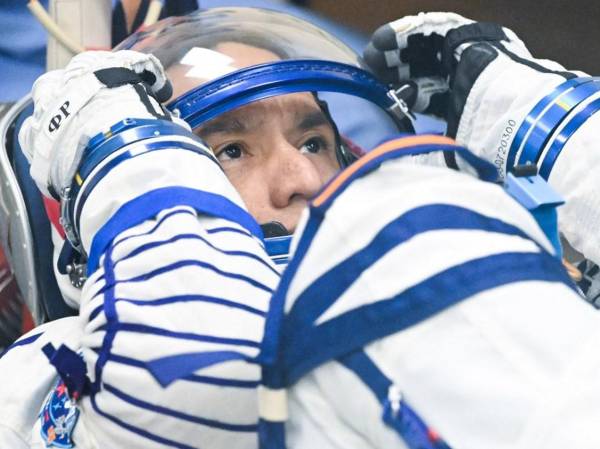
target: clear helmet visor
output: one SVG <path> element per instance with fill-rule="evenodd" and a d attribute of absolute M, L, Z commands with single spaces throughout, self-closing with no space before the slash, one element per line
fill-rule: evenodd
<path fill-rule="evenodd" d="M 173 94 L 168 105 L 195 129 L 222 114 L 256 101 L 275 96 L 303 92 L 310 92 L 327 101 L 329 112 L 342 135 L 350 139 L 359 148 L 370 149 L 386 136 L 398 130 L 386 109 L 392 106 L 386 87 L 374 79 L 364 68 L 360 56 L 332 35 L 303 20 L 275 11 L 253 8 L 231 7 L 199 11 L 186 16 L 166 19 L 145 30 L 137 32 L 119 45 L 116 49 L 129 49 L 153 54 L 161 61 L 173 86 Z"/>
<path fill-rule="evenodd" d="M 174 99 L 195 88 L 242 68 L 275 61 L 308 59 L 333 61 L 360 67 L 359 57 L 348 47 L 332 36 L 309 23 L 289 15 L 269 10 L 239 7 L 235 8 L 218 8 L 196 12 L 186 16 L 166 19 L 146 30 L 136 33 L 119 45 L 116 49 L 130 49 L 153 54 L 161 61 L 174 86 Z"/>

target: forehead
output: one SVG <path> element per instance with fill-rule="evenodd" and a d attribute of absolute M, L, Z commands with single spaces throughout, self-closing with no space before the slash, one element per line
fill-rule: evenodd
<path fill-rule="evenodd" d="M 209 132 L 240 131 L 254 129 L 259 127 L 266 122 L 277 122 L 291 127 L 305 122 L 307 117 L 314 117 L 309 122 L 314 126 L 329 123 L 312 93 L 305 92 L 277 96 L 254 102 L 223 114 L 197 128 L 198 133 Z M 232 129 L 231 124 L 239 123 L 238 129 Z M 305 123 L 304 128 L 309 126 Z"/>

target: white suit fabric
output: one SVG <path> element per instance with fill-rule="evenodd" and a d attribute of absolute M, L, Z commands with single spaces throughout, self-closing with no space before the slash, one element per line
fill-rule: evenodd
<path fill-rule="evenodd" d="M 508 151 L 519 127 L 541 99 L 551 94 L 566 81 L 565 76 L 550 71 L 564 72 L 564 68 L 558 64 L 548 60 L 533 60 L 534 63 L 547 68 L 549 73 L 544 73 L 536 66 L 515 62 L 503 52 L 498 52 L 498 56 L 485 68 L 474 84 L 467 99 L 459 125 L 456 140 L 476 154 L 495 164 L 503 177 L 511 167 L 507 166 Z M 547 182 L 565 198 L 565 205 L 558 209 L 560 230 L 570 245 L 584 257 L 595 264 L 600 263 L 600 241 L 596 231 L 597 224 L 600 219 L 600 205 L 598 183 L 600 154 L 597 150 L 597 131 L 600 118 L 599 114 L 592 114 L 566 142 L 550 172 Z M 545 130 L 550 134 L 538 161 L 538 168 L 542 164 L 551 145 L 555 143 L 559 134 L 574 117 L 600 97 L 600 93 L 595 92 L 570 111 L 556 130 Z M 572 72 L 576 75 L 588 76 L 580 72 Z"/>
<path fill-rule="evenodd" d="M 84 206 L 81 224 L 83 242 L 89 253 L 95 238 L 113 225 L 124 205 L 134 204 L 153 192 L 166 190 L 166 199 L 177 198 L 182 188 L 213 201 L 214 210 L 199 213 L 183 199 L 171 201 L 174 205 L 155 212 L 148 212 L 152 204 L 126 217 L 127 227 L 108 239 L 109 245 L 101 251 L 97 269 L 88 280 L 82 292 L 79 316 L 54 322 L 23 337 L 0 361 L 0 395 L 5 399 L 0 421 L 0 446 L 45 448 L 44 438 L 40 436 L 40 410 L 59 376 L 40 348 L 50 340 L 57 350 L 63 343 L 84 358 L 91 387 L 90 393 L 77 402 L 80 414 L 71 437 L 77 448 L 157 447 L 256 447 L 257 410 L 255 393 L 260 377 L 260 368 L 237 358 L 214 366 L 213 356 L 220 361 L 234 350 L 251 358 L 258 353 L 272 290 L 276 287 L 279 275 L 266 254 L 260 239 L 234 220 L 222 217 L 222 210 L 230 208 L 252 224 L 239 198 L 212 157 L 179 149 L 173 148 L 140 155 L 118 165 L 98 184 Z M 174 375 L 171 381 L 158 382 L 159 371 Z M 18 377 L 20 370 L 27 370 L 27 377 Z M 170 359 L 184 354 L 183 361 Z M 161 366 L 152 372 L 152 362 Z"/>
<path fill-rule="evenodd" d="M 600 365 L 594 344 L 600 336 L 600 317 L 577 293 L 533 218 L 499 187 L 450 170 L 415 165 L 404 159 L 384 161 L 377 171 L 369 171 L 344 187 L 328 207 L 313 207 L 303 222 L 304 231 L 313 233 L 316 221 L 321 223 L 308 245 L 299 237 L 294 258 L 282 281 L 285 305 L 279 352 L 289 382 L 289 419 L 286 423 L 287 448 L 408 447 L 395 431 L 382 421 L 383 407 L 368 386 L 339 360 L 329 360 L 297 379 L 306 367 L 303 357 L 320 360 L 318 353 L 335 354 L 327 348 L 343 345 L 359 333 L 389 326 L 393 319 L 376 314 L 396 301 L 398 323 L 417 309 L 417 314 L 441 302 L 450 304 L 401 331 L 367 343 L 363 351 L 402 393 L 404 400 L 453 448 L 596 448 L 600 442 L 600 433 L 593 424 L 600 416 L 597 404 L 600 391 L 594 379 Z M 362 267 L 358 276 L 345 261 L 355 258 L 359 264 L 380 247 L 388 248 Z M 375 243 L 374 238 L 395 222 L 404 224 L 388 238 Z M 308 299 L 318 284 L 322 294 Z M 357 313 L 368 325 L 351 319 Z M 344 292 L 330 301 L 329 292 Z M 447 298 L 462 295 L 454 304 Z M 322 304 L 315 310 L 314 300 Z M 321 346 L 310 345 L 319 339 Z"/>

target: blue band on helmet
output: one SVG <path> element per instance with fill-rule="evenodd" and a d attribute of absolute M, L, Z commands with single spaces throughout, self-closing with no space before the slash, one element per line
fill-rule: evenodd
<path fill-rule="evenodd" d="M 594 114 L 600 110 L 600 99 L 596 99 L 572 117 L 556 137 L 547 152 L 539 169 L 540 176 L 547 180 L 554 165 L 564 146 L 574 133 Z"/>
<path fill-rule="evenodd" d="M 383 84 L 368 72 L 357 67 L 337 62 L 314 60 L 287 60 L 263 64 L 242 69 L 199 87 L 180 97 L 169 105 L 170 110 L 179 111 L 179 116 L 190 124 L 193 128 L 224 113 L 252 102 L 275 96 L 306 91 L 320 91 L 344 93 L 366 99 L 385 109 L 390 107 L 395 103 L 388 95 L 389 88 Z"/>
<path fill-rule="evenodd" d="M 518 164 L 533 163 L 537 162 L 547 141 L 555 130 L 573 109 L 595 93 L 600 91 L 600 78 L 583 77 L 569 80 L 561 84 L 551 93 L 538 102 L 521 124 L 511 145 L 507 159 L 506 170 L 512 168 L 518 155 Z"/>

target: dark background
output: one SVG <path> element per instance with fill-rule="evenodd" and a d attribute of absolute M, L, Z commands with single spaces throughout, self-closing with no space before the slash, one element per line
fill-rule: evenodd
<path fill-rule="evenodd" d="M 333 19 L 369 34 L 380 25 L 405 15 L 411 15 L 423 11 L 452 11 L 475 20 L 497 22 L 512 29 L 523 39 L 534 56 L 556 60 L 572 70 L 583 70 L 595 75 L 600 75 L 600 0 L 542 0 L 538 1 L 528 0 L 490 0 L 484 1 L 466 0 L 308 0 L 301 3 Z"/>

